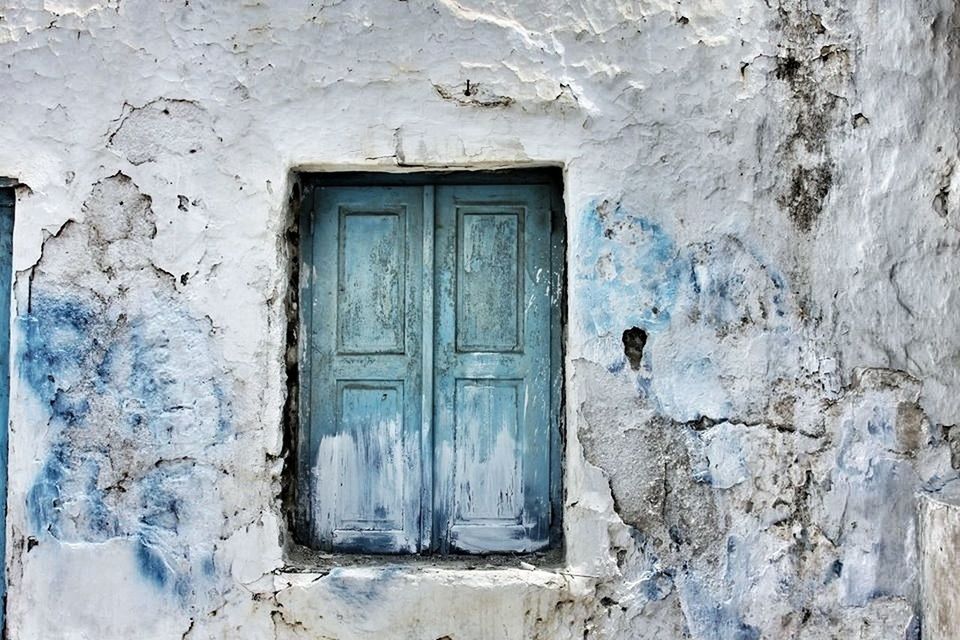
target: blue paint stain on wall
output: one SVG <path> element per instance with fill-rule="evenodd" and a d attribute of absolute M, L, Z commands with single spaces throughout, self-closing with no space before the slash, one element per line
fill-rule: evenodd
<path fill-rule="evenodd" d="M 165 562 L 162 557 L 148 541 L 142 535 L 138 540 L 136 551 L 137 560 L 142 574 L 159 587 L 165 587 L 170 581 L 172 576 L 172 572 Z"/>
<path fill-rule="evenodd" d="M 329 591 L 342 600 L 350 604 L 359 605 L 359 611 L 365 611 L 367 607 L 374 606 L 381 600 L 384 591 L 395 584 L 395 578 L 403 571 L 402 567 L 392 565 L 379 569 L 370 570 L 360 569 L 348 569 L 334 568 L 324 579 L 324 583 Z"/>
<path fill-rule="evenodd" d="M 29 313 L 17 319 L 23 335 L 18 374 L 46 408 L 51 440 L 46 458 L 26 498 L 30 522 L 41 544 L 46 536 L 65 542 L 100 542 L 115 538 L 130 539 L 136 564 L 145 580 L 185 602 L 191 598 L 197 578 L 210 578 L 215 572 L 212 535 L 198 542 L 197 536 L 184 535 L 183 526 L 203 526 L 189 521 L 191 510 L 202 512 L 212 505 L 200 504 L 203 484 L 212 485 L 212 471 L 186 455 L 183 442 L 198 441 L 203 445 L 213 445 L 224 438 L 231 422 L 228 393 L 209 366 L 210 354 L 202 352 L 208 334 L 205 324 L 173 309 L 158 317 L 108 313 L 79 300 L 34 293 Z"/>
<path fill-rule="evenodd" d="M 591 203 L 581 217 L 581 226 L 575 250 L 582 265 L 577 272 L 582 285 L 578 289 L 579 308 L 585 330 L 594 335 L 619 335 L 626 327 L 637 326 L 649 332 L 665 327 L 669 323 L 682 275 L 687 269 L 673 241 L 658 224 L 626 210 L 619 204 L 605 203 Z"/>
<path fill-rule="evenodd" d="M 92 326 L 96 321 L 93 311 L 73 301 L 37 296 L 31 302 L 31 313 L 19 323 L 23 333 L 24 347 L 19 357 L 20 374 L 34 391 L 42 398 L 52 400 L 57 394 L 57 389 L 67 389 L 81 380 L 85 375 L 82 366 L 96 347 L 95 341 L 90 339 Z M 54 418 L 64 418 L 54 412 Z"/>
<path fill-rule="evenodd" d="M 614 202 L 591 202 L 582 213 L 579 232 L 572 246 L 580 266 L 576 269 L 575 294 L 578 307 L 575 312 L 586 334 L 597 337 L 608 351 L 604 354 L 607 370 L 614 374 L 629 373 L 619 347 L 619 337 L 626 328 L 640 327 L 650 335 L 649 351 L 644 356 L 644 369 L 636 374 L 638 391 L 658 411 L 679 420 L 689 420 L 705 413 L 714 416 L 730 415 L 733 408 L 716 364 L 700 350 L 674 353 L 671 361 L 654 376 L 652 352 L 656 350 L 657 335 L 669 326 L 674 330 L 690 330 L 696 327 L 710 327 L 720 337 L 747 331 L 776 334 L 779 346 L 790 353 L 796 316 L 783 275 L 761 255 L 738 238 L 726 234 L 704 242 L 680 246 L 662 226 Z M 690 393 L 677 394 L 677 390 L 695 386 L 703 400 L 701 409 L 689 404 Z M 668 378 L 671 371 L 674 378 L 690 380 L 689 386 Z"/>
<path fill-rule="evenodd" d="M 712 327 L 723 334 L 737 331 L 746 326 L 765 331 L 783 332 L 790 329 L 788 322 L 788 293 L 783 275 L 755 250 L 736 237 L 724 235 L 714 239 L 687 247 L 684 252 L 689 255 L 690 273 L 690 307 L 694 319 Z"/>
<path fill-rule="evenodd" d="M 731 598 L 723 599 L 719 598 L 708 589 L 691 573 L 686 571 L 675 581 L 681 597 L 689 629 L 693 637 L 703 640 L 759 640 L 761 636 L 759 629 L 745 622 Z"/>
<path fill-rule="evenodd" d="M 674 589 L 672 578 L 667 573 L 661 572 L 656 572 L 639 582 L 637 587 L 648 601 L 660 601 L 664 599 L 672 593 Z"/>

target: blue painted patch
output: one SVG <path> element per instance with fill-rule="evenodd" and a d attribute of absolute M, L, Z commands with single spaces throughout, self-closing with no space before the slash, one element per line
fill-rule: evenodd
<path fill-rule="evenodd" d="M 911 542 L 916 525 L 915 501 L 914 493 L 920 481 L 909 461 L 882 457 L 883 453 L 874 451 L 867 469 L 859 473 L 849 473 L 838 467 L 832 475 L 833 485 L 846 494 L 838 541 L 840 545 L 843 571 L 840 577 L 843 604 L 853 606 L 863 606 L 872 600 L 890 596 L 909 597 L 914 587 L 915 568 L 911 562 Z"/>
<path fill-rule="evenodd" d="M 384 590 L 390 587 L 395 577 L 403 571 L 402 567 L 392 565 L 377 570 L 371 575 L 355 570 L 335 568 L 324 578 L 324 582 L 331 593 L 346 602 L 364 607 L 379 603 Z"/>
<path fill-rule="evenodd" d="M 895 443 L 895 434 L 891 418 L 885 409 L 874 405 L 870 416 L 867 421 L 867 432 L 871 435 L 887 445 L 892 447 Z"/>
<path fill-rule="evenodd" d="M 612 363 L 608 365 L 607 370 L 611 373 L 619 373 L 625 369 L 626 363 L 626 358 L 619 358 Z"/>
<path fill-rule="evenodd" d="M 57 388 L 66 388 L 84 378 L 83 365 L 97 345 L 95 341 L 90 339 L 92 326 L 97 320 L 93 311 L 74 301 L 35 295 L 31 300 L 31 312 L 26 316 L 20 318 L 20 326 L 23 333 L 22 351 L 19 358 L 20 374 L 40 396 L 52 402 Z"/>
<path fill-rule="evenodd" d="M 148 317 L 125 313 L 114 323 L 103 309 L 96 309 L 76 300 L 46 296 L 35 290 L 29 314 L 17 318 L 23 335 L 18 374 L 47 409 L 51 436 L 48 454 L 25 500 L 31 524 L 38 538 L 49 536 L 64 542 L 99 542 L 118 537 L 133 540 L 135 561 L 144 579 L 186 602 L 194 595 L 194 579 L 214 576 L 213 536 L 198 544 L 196 535 L 185 535 L 184 527 L 210 526 L 188 520 L 188 513 L 208 510 L 209 504 L 198 504 L 210 484 L 210 469 L 203 470 L 187 455 L 177 455 L 181 441 L 200 438 L 213 444 L 223 439 L 232 421 L 228 394 L 209 366 L 208 333 L 204 323 L 172 309 Z M 133 466 L 123 469 L 123 487 L 115 487 L 118 459 Z M 149 458 L 153 450 L 168 459 Z"/>
<path fill-rule="evenodd" d="M 34 530 L 38 532 L 47 532 L 58 539 L 62 534 L 60 527 L 60 488 L 62 484 L 66 469 L 64 446 L 61 442 L 51 450 L 47 460 L 29 492 L 27 498 L 27 508 Z"/>
<path fill-rule="evenodd" d="M 202 564 L 201 568 L 204 575 L 209 576 L 213 576 L 216 572 L 216 567 L 215 558 L 212 552 L 208 557 L 204 558 Z"/>
<path fill-rule="evenodd" d="M 618 204 L 605 203 L 591 203 L 583 214 L 576 250 L 581 267 L 578 271 L 581 285 L 578 289 L 579 310 L 586 331 L 599 336 L 618 335 L 627 327 L 636 326 L 651 333 L 668 325 L 677 296 L 678 286 L 683 273 L 688 270 L 673 241 L 658 224 L 627 211 Z"/>
<path fill-rule="evenodd" d="M 162 556 L 147 542 L 143 536 L 139 536 L 138 543 L 136 549 L 136 558 L 142 575 L 159 587 L 164 587 L 171 581 L 173 572 L 165 562 Z"/>
<path fill-rule="evenodd" d="M 791 328 L 784 321 L 788 310 L 786 304 L 787 292 L 783 276 L 763 257 L 734 236 L 722 236 L 717 239 L 695 245 L 684 250 L 690 255 L 690 292 L 692 300 L 691 314 L 693 319 L 711 326 L 723 333 L 736 331 L 747 325 L 763 330 L 782 332 Z"/>
<path fill-rule="evenodd" d="M 159 468 L 158 471 L 146 476 L 141 482 L 142 493 L 140 522 L 147 528 L 156 529 L 162 529 L 177 534 L 180 522 L 181 502 L 186 498 L 180 493 L 172 491 L 163 482 L 171 476 Z"/>
<path fill-rule="evenodd" d="M 100 469 L 97 461 L 77 453 L 69 442 L 60 441 L 54 445 L 41 471 L 27 495 L 28 514 L 36 531 L 48 533 L 57 538 L 73 538 L 75 530 L 82 529 L 88 541 L 103 541 L 116 535 L 116 522 L 105 506 L 103 492 L 97 486 L 96 480 Z M 64 519 L 63 512 L 69 506 L 70 519 Z"/>
<path fill-rule="evenodd" d="M 723 601 L 717 598 L 691 574 L 685 571 L 681 578 L 677 579 L 677 585 L 683 604 L 689 628 L 693 637 L 705 640 L 759 640 L 761 636 L 759 629 L 745 622 L 731 600 Z"/>
<path fill-rule="evenodd" d="M 77 426 L 85 418 L 89 408 L 89 401 L 85 398 L 75 398 L 62 391 L 58 390 L 51 402 L 53 414 L 57 419 L 67 426 Z"/>
<path fill-rule="evenodd" d="M 664 599 L 672 593 L 674 588 L 672 579 L 666 573 L 656 573 L 650 577 L 641 581 L 638 586 L 645 598 L 649 601 L 660 601 Z"/>

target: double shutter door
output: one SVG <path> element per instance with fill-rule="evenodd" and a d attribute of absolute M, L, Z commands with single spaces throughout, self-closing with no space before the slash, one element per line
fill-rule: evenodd
<path fill-rule="evenodd" d="M 550 537 L 552 429 L 556 426 L 554 376 L 552 285 L 550 188 L 537 185 L 440 186 L 317 187 L 307 208 L 302 241 L 303 327 L 307 340 L 302 362 L 301 413 L 303 417 L 307 503 L 304 507 L 311 542 L 320 549 L 379 553 L 450 552 L 526 552 L 547 546 Z"/>

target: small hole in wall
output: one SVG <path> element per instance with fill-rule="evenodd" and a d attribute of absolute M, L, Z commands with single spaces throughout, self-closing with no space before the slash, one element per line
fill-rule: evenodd
<path fill-rule="evenodd" d="M 622 339 L 624 347 L 624 354 L 633 370 L 639 370 L 641 363 L 643 352 L 647 339 L 647 334 L 644 330 L 637 327 L 631 327 L 623 332 Z"/>

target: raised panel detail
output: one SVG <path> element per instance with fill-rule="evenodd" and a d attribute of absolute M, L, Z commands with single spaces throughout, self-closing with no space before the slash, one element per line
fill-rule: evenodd
<path fill-rule="evenodd" d="M 523 210 L 515 208 L 504 212 L 458 212 L 458 232 L 456 330 L 456 344 L 459 352 L 518 352 L 522 346 L 523 256 Z"/>
<path fill-rule="evenodd" d="M 518 429 L 522 384 L 521 380 L 461 379 L 456 381 L 454 418 L 455 422 L 454 445 L 455 449 L 456 523 L 516 523 L 520 521 L 523 503 Z"/>
<path fill-rule="evenodd" d="M 337 348 L 339 353 L 359 354 L 404 353 L 404 327 L 405 219 L 404 212 L 355 212 L 341 209 L 340 214 L 338 258 L 337 320 Z"/>
<path fill-rule="evenodd" d="M 404 391 L 402 381 L 339 381 L 337 387 L 338 403 L 336 416 L 340 446 L 338 465 L 339 490 L 337 530 L 388 531 L 401 529 L 403 520 L 404 432 Z"/>

